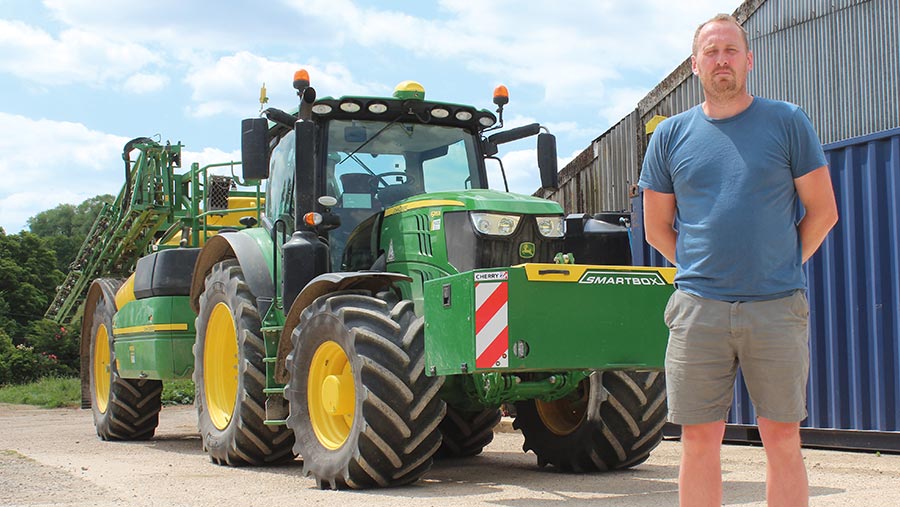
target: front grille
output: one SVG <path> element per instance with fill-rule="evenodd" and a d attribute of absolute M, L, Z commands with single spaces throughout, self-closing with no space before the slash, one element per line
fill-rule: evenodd
<path fill-rule="evenodd" d="M 444 213 L 445 231 L 449 262 L 460 272 L 481 268 L 505 267 L 528 262 L 552 263 L 555 254 L 563 251 L 563 239 L 547 239 L 538 232 L 535 217 L 530 215 L 523 216 L 516 230 L 511 236 L 501 237 L 481 235 L 475 232 L 466 212 Z M 526 242 L 535 244 L 535 255 L 530 258 L 524 258 L 519 255 L 520 245 Z"/>
<path fill-rule="evenodd" d="M 428 225 L 429 225 L 428 218 L 425 214 L 414 214 L 415 224 L 415 230 L 405 231 L 408 234 L 412 234 L 416 237 L 419 249 L 419 255 L 427 257 L 433 257 L 433 250 Z"/>

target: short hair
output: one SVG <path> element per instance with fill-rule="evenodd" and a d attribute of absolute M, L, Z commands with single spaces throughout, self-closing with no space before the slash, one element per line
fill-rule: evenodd
<path fill-rule="evenodd" d="M 696 55 L 698 50 L 698 39 L 701 31 L 708 23 L 724 21 L 732 23 L 739 28 L 740 31 L 747 50 L 749 50 L 748 32 L 744 28 L 737 20 L 734 16 L 727 14 L 721 13 L 708 20 L 698 26 L 693 37 L 692 50 L 692 55 Z"/>

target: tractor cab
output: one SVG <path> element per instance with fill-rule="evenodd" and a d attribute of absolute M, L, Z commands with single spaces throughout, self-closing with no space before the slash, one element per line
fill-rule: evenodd
<path fill-rule="evenodd" d="M 297 110 L 290 113 L 272 108 L 264 109 L 260 118 L 245 119 L 242 124 L 242 167 L 245 180 L 268 179 L 265 214 L 261 223 L 281 245 L 293 240 L 292 255 L 304 260 L 300 274 L 284 272 L 286 301 L 316 276 L 336 272 L 386 271 L 407 275 L 414 281 L 409 287 L 399 284 L 405 295 L 420 304 L 424 280 L 473 268 L 513 264 L 525 259 L 548 261 L 560 246 L 562 209 L 556 204 L 489 190 L 484 160 L 491 158 L 498 163 L 508 193 L 502 161 L 497 157 L 498 145 L 537 135 L 537 150 L 542 188 L 557 188 L 556 139 L 538 123 L 497 131 L 503 127 L 503 108 L 508 102 L 508 90 L 502 85 L 493 90 L 497 114 L 468 105 L 425 100 L 425 89 L 418 83 L 406 80 L 398 85 L 391 97 L 346 96 L 317 98 L 306 71 L 295 73 L 294 84 L 301 102 Z M 539 212 L 548 216 L 524 218 L 522 227 L 494 234 L 485 221 L 516 222 L 518 217 Z M 557 234 L 547 239 L 534 220 L 558 221 Z M 475 251 L 487 252 L 488 260 L 474 260 Z M 484 242 L 499 244 L 487 249 Z"/>
<path fill-rule="evenodd" d="M 381 213 L 387 208 L 416 195 L 441 191 L 463 190 L 487 187 L 474 135 L 466 130 L 454 127 L 416 123 L 366 120 L 335 120 L 327 123 L 326 156 L 324 157 L 326 194 L 335 197 L 337 203 L 330 211 L 340 218 L 340 226 L 328 233 L 332 265 L 335 269 L 346 270 L 354 263 L 344 258 L 348 239 L 361 223 Z"/>
<path fill-rule="evenodd" d="M 302 102 L 298 110 L 288 113 L 272 108 L 263 111 L 263 118 L 245 120 L 242 153 L 245 179 L 268 179 L 264 225 L 270 230 L 311 231 L 328 244 L 330 271 L 370 269 L 373 251 L 352 259 L 347 245 L 351 237 L 357 237 L 356 253 L 362 252 L 359 241 L 370 241 L 367 229 L 379 226 L 378 220 L 385 210 L 417 195 L 488 188 L 484 159 L 495 154 L 497 144 L 537 134 L 538 124 L 505 132 L 494 142 L 483 134 L 502 125 L 502 106 L 508 101 L 505 88 L 498 88 L 502 96 L 495 96 L 500 122 L 492 112 L 465 105 L 426 101 L 424 87 L 410 80 L 399 84 L 391 97 L 326 97 L 317 99 L 304 73 L 294 80 Z M 555 176 L 555 163 L 550 173 Z"/>

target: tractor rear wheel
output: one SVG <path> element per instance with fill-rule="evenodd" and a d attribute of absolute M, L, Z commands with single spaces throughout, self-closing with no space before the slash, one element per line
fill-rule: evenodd
<path fill-rule="evenodd" d="M 320 297 L 304 310 L 299 324 L 292 332 L 293 350 L 286 360 L 291 377 L 285 394 L 290 402 L 290 415 L 286 421 L 296 437 L 295 451 L 303 457 L 304 473 L 315 478 L 318 486 L 323 489 L 387 487 L 408 484 L 420 478 L 431 466 L 433 455 L 442 444 L 438 427 L 445 413 L 445 405 L 438 395 L 444 378 L 426 376 L 424 369 L 424 321 L 415 315 L 412 301 L 386 301 L 365 293 L 340 292 Z"/>
<path fill-rule="evenodd" d="M 664 373 L 655 372 L 606 371 L 593 373 L 590 379 L 583 380 L 575 393 L 569 397 L 549 402 L 530 400 L 516 403 L 517 414 L 512 427 L 521 430 L 526 438 L 522 450 L 535 452 L 539 466 L 551 465 L 566 472 L 589 472 L 628 468 L 643 463 L 661 440 L 667 411 L 665 400 Z M 592 410 L 595 416 L 588 416 Z"/>
<path fill-rule="evenodd" d="M 442 435 L 442 444 L 436 456 L 438 458 L 458 458 L 476 456 L 493 440 L 494 434 L 493 429 L 501 419 L 501 412 L 499 408 L 489 408 L 479 411 L 465 411 L 456 409 L 448 405 L 446 414 L 439 427 Z"/>
<path fill-rule="evenodd" d="M 122 281 L 107 279 L 100 279 L 93 283 L 100 283 L 102 294 L 91 317 L 90 372 L 90 388 L 93 419 L 98 436 L 104 440 L 146 440 L 152 437 L 158 424 L 158 416 L 161 409 L 162 384 L 159 380 L 127 379 L 119 376 L 114 346 L 112 321 L 116 311 L 114 296 Z"/>
<path fill-rule="evenodd" d="M 234 466 L 273 464 L 292 460 L 293 433 L 284 426 L 265 426 L 267 396 L 264 391 L 266 387 L 265 346 L 260 330 L 261 320 L 252 294 L 237 260 L 228 259 L 214 265 L 205 282 L 205 289 L 199 300 L 199 312 L 196 322 L 197 337 L 194 347 L 194 380 L 196 392 L 195 402 L 198 412 L 198 424 L 204 448 L 214 463 Z"/>

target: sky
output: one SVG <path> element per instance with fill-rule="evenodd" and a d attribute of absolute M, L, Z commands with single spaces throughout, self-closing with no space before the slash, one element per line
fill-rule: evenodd
<path fill-rule="evenodd" d="M 240 119 L 259 115 L 259 87 L 265 82 L 270 106 L 288 110 L 298 103 L 291 81 L 295 70 L 305 67 L 320 97 L 350 95 L 389 96 L 398 82 L 415 79 L 425 87 L 427 99 L 467 104 L 493 110 L 492 91 L 499 83 L 509 87 L 510 102 L 503 113 L 507 128 L 538 121 L 556 135 L 561 168 L 628 113 L 663 78 L 690 55 L 691 39 L 698 24 L 720 12 L 732 13 L 742 2 L 738 0 L 628 0 L 571 0 L 556 2 L 529 0 L 428 1 L 424 0 L 269 0 L 265 2 L 225 0 L 214 3 L 183 0 L 132 1 L 128 0 L 0 0 L 0 226 L 10 235 L 27 228 L 27 218 L 63 203 L 77 204 L 100 193 L 118 194 L 123 182 L 122 147 L 135 136 L 184 143 L 183 166 L 240 160 Z M 511 191 L 530 194 L 540 187 L 534 138 L 503 145 L 500 149 Z M 489 174 L 491 188 L 504 188 L 495 170 Z"/>

